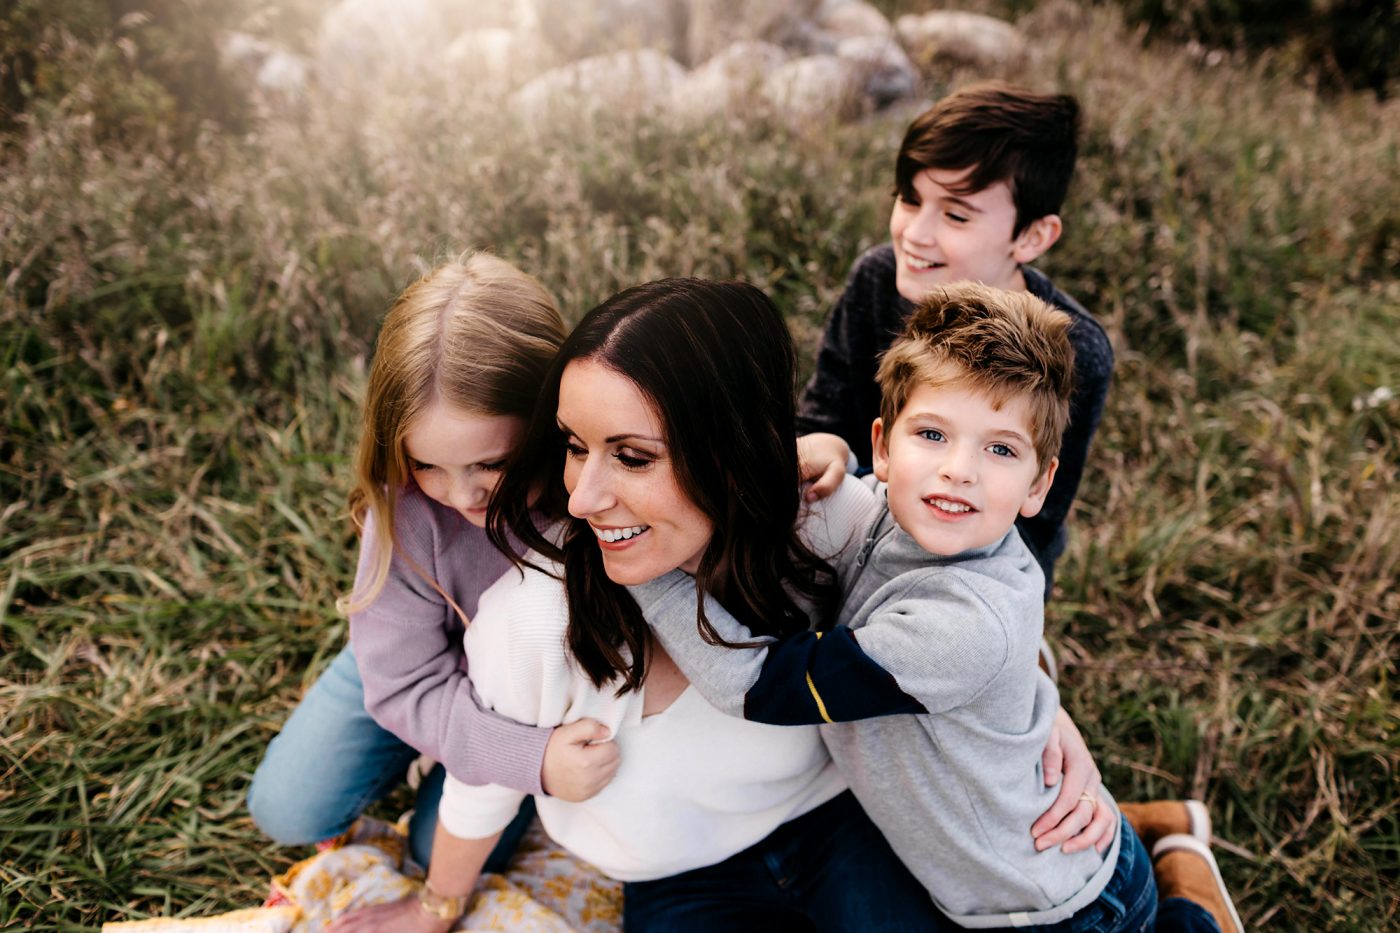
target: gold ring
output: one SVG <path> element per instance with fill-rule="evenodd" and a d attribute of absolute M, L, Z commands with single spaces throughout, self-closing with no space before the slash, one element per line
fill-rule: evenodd
<path fill-rule="evenodd" d="M 1096 805 L 1098 801 L 1097 795 L 1095 795 L 1085 792 L 1080 794 L 1079 799 L 1080 802 L 1086 801 Z"/>

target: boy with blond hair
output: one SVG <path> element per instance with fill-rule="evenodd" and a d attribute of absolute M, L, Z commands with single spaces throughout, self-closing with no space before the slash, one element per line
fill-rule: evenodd
<path fill-rule="evenodd" d="M 1059 707 L 1056 687 L 1036 666 L 1043 621 L 1043 572 L 1013 523 L 1038 513 L 1054 480 L 1073 387 L 1072 320 L 1035 297 L 970 283 L 931 291 L 881 362 L 878 375 L 884 401 L 870 438 L 876 490 L 851 477 L 821 505 L 826 539 L 844 596 L 835 629 L 754 644 L 748 631 L 708 600 L 704 611 L 725 641 L 750 645 L 732 649 L 706 643 L 695 629 L 694 581 L 666 580 L 633 590 L 665 649 L 704 696 L 720 709 L 769 723 L 819 722 L 830 754 L 863 807 L 951 923 L 970 928 L 1022 927 L 1063 930 L 1150 930 L 1157 904 L 1150 858 L 1131 827 L 1121 819 L 1108 850 L 1037 851 L 1028 829 L 1056 791 L 1043 783 L 1040 755 Z M 870 686 L 889 677 L 923 712 L 899 716 L 877 707 L 889 693 Z"/>

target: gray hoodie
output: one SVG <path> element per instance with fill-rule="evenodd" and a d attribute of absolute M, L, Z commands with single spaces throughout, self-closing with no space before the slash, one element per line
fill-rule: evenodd
<path fill-rule="evenodd" d="M 884 498 L 849 477 L 838 492 L 815 509 L 803 526 L 813 547 L 832 557 L 845 599 L 836 624 L 850 628 L 860 651 L 894 677 L 902 691 L 922 703 L 927 713 L 822 724 L 821 730 L 833 760 L 870 817 L 945 914 L 964 927 L 983 928 L 1056 923 L 1093 902 L 1113 875 L 1120 843 L 1116 835 L 1109 852 L 1036 852 L 1029 827 L 1053 803 L 1058 787 L 1045 788 L 1040 760 L 1058 709 L 1056 686 L 1036 667 L 1043 622 L 1043 573 L 1014 528 L 994 544 L 943 559 L 926 552 L 890 518 Z M 700 693 L 721 710 L 758 719 L 767 718 L 752 697 L 812 694 L 820 722 L 828 713 L 819 697 L 825 686 L 810 672 L 841 669 L 803 661 L 807 674 L 776 661 L 785 647 L 806 641 L 809 659 L 839 639 L 808 633 L 755 648 L 733 649 L 705 644 L 696 628 L 696 591 L 692 577 L 675 573 L 632 590 L 661 643 Z M 749 632 L 708 597 L 705 613 L 726 641 L 748 640 Z"/>

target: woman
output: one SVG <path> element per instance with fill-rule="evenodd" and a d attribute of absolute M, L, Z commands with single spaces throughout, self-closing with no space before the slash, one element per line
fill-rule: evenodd
<path fill-rule="evenodd" d="M 555 359 L 521 451 L 492 504 L 492 539 L 505 546 L 512 532 L 538 553 L 484 593 L 464 640 L 475 686 L 485 703 L 510 718 L 542 726 L 590 715 L 612 730 L 625 762 L 612 784 L 586 803 L 538 802 L 545 828 L 564 846 L 625 883 L 627 929 L 807 928 L 922 929 L 933 906 L 848 795 L 812 729 L 758 726 L 723 717 L 694 692 L 652 638 L 627 588 L 680 568 L 759 634 L 803 629 L 831 598 L 830 570 L 798 537 L 799 499 L 792 396 L 794 357 L 784 321 L 762 292 L 745 285 L 668 280 L 627 290 L 589 313 Z M 499 832 L 519 804 L 520 793 L 448 780 L 427 889 L 437 920 L 412 901 L 376 908 L 341 922 L 339 929 L 446 929 L 462 907 Z M 530 519 L 534 492 L 542 490 L 555 514 L 564 515 L 561 479 L 569 518 L 542 534 Z"/>

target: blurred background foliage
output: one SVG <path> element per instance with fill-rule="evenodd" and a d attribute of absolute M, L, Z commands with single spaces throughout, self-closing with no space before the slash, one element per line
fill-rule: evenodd
<path fill-rule="evenodd" d="M 467 81 L 403 82 L 381 96 L 351 98 L 313 83 L 303 99 L 270 104 L 218 64 L 217 37 L 238 28 L 308 52 L 328 1 L 16 0 L 0 11 L 0 755 L 0 925 L 65 931 L 148 914 L 199 914 L 260 902 L 269 876 L 297 856 L 260 838 L 241 801 L 265 743 L 345 635 L 332 603 L 349 584 L 356 541 L 344 510 L 360 392 L 377 322 L 395 294 L 435 259 L 485 246 L 543 279 L 571 320 L 618 288 L 662 275 L 741 276 L 769 290 L 788 316 L 806 365 L 853 258 L 885 238 L 894 150 L 911 115 L 973 73 L 929 72 L 919 99 L 851 124 L 790 125 L 760 107 L 695 127 L 618 115 L 529 128 Z M 1048 624 L 1063 660 L 1063 693 L 1120 799 L 1200 795 L 1212 805 L 1226 875 L 1252 928 L 1374 931 L 1400 923 L 1400 709 L 1394 690 L 1400 618 L 1400 145 L 1394 5 L 1336 2 L 981 0 L 968 7 L 1014 19 L 1037 53 L 1005 78 L 1078 94 L 1086 112 L 1081 161 L 1065 212 L 1067 235 L 1040 264 L 1106 324 L 1118 350 L 1118 373 L 1078 505 Z M 887 14 L 924 8 L 911 0 L 888 0 Z"/>

